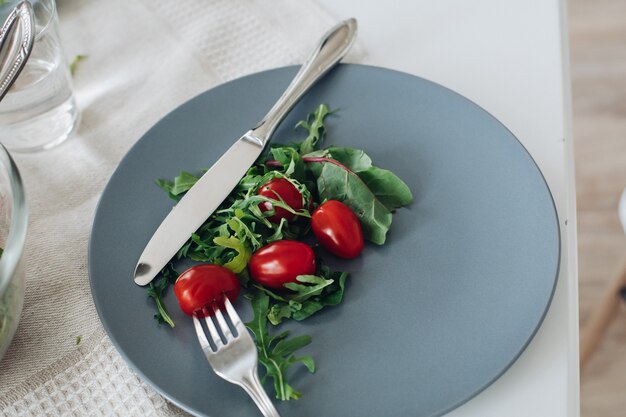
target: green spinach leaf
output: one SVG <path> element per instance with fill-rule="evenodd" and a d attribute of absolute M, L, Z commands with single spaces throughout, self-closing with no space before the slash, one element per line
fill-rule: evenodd
<path fill-rule="evenodd" d="M 363 150 L 345 147 L 331 147 L 318 151 L 317 151 L 305 156 L 313 156 L 316 154 L 320 154 L 320 156 L 325 156 L 335 160 L 346 166 L 346 167 L 355 172 L 361 171 L 371 167 L 372 165 L 372 160 Z"/>
<path fill-rule="evenodd" d="M 360 221 L 363 229 L 364 238 L 378 245 L 384 244 L 392 219 L 392 214 L 361 179 L 358 175 L 353 172 L 343 169 L 333 164 L 325 163 L 317 180 L 318 192 L 322 200 L 338 200 L 350 207 Z"/>
<path fill-rule="evenodd" d="M 388 170 L 373 166 L 358 172 L 357 174 L 379 201 L 387 207 L 390 211 L 407 205 L 411 203 L 413 199 L 412 193 L 407 185 L 397 176 L 392 172 Z"/>

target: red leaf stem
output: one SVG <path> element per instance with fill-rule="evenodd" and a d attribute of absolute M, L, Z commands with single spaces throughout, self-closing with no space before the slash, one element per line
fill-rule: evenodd
<path fill-rule="evenodd" d="M 336 160 L 330 158 L 324 157 L 303 157 L 302 160 L 307 163 L 331 163 L 351 173 L 354 173 L 351 169 Z M 264 163 L 269 166 L 282 166 L 281 162 L 277 160 L 269 160 Z"/>

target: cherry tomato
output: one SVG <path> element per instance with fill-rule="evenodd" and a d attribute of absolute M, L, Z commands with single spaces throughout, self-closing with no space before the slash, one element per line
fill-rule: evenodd
<path fill-rule="evenodd" d="M 224 308 L 224 301 L 223 296 L 225 295 L 233 302 L 238 295 L 240 290 L 240 284 L 238 278 L 233 272 L 226 268 L 218 265 L 208 264 L 199 264 L 188 269 L 179 276 L 174 285 L 174 291 L 179 303 L 180 307 L 186 314 L 191 316 L 195 313 L 202 317 L 209 315 L 213 315 L 212 303 L 220 309 Z"/>
<path fill-rule="evenodd" d="M 269 244 L 260 249 L 251 256 L 249 263 L 250 276 L 259 283 L 268 287 L 278 289 L 283 289 L 283 284 L 291 282 L 297 282 L 296 277 L 300 275 L 310 275 L 314 274 L 316 269 L 314 253 L 310 246 L 302 242 L 286 240 L 281 240 Z"/>
<path fill-rule="evenodd" d="M 273 178 L 258 189 L 257 194 L 271 199 L 278 200 L 278 195 L 288 206 L 297 211 L 303 209 L 303 199 L 301 194 L 295 186 L 289 180 L 282 178 Z M 289 221 L 293 221 L 296 215 L 280 207 L 276 207 L 273 215 L 268 218 L 272 223 L 278 224 L 283 217 Z M 259 208 L 264 212 L 272 210 L 273 206 L 270 202 L 263 202 L 259 204 Z"/>
<path fill-rule="evenodd" d="M 364 244 L 362 229 L 359 220 L 350 208 L 342 202 L 335 200 L 329 200 L 316 209 L 313 213 L 311 219 L 311 223 L 312 229 L 319 243 L 330 252 L 340 257 L 348 259 L 357 257 L 362 251 Z"/>

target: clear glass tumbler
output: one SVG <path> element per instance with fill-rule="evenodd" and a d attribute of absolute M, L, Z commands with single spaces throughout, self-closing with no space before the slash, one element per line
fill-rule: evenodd
<path fill-rule="evenodd" d="M 0 360 L 3 356 L 16 331 L 23 304 L 24 294 L 24 272 L 22 264 L 24 243 L 25 243 L 27 224 L 27 211 L 23 187 L 19 171 L 5 148 L 0 144 L 0 247 L 2 251 L 0 258 Z"/>
<path fill-rule="evenodd" d="M 78 124 L 79 114 L 73 93 L 68 62 L 64 54 L 59 35 L 55 0 L 31 0 L 35 17 L 36 34 L 32 52 L 25 66 L 12 87 L 0 104 L 0 142 L 12 152 L 32 152 L 52 147 L 66 140 Z M 0 24 L 3 22 L 20 0 L 6 0 L 0 7 Z"/>

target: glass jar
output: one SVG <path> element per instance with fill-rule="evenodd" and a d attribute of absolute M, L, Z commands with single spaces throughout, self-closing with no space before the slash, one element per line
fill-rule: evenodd
<path fill-rule="evenodd" d="M 0 144 L 0 247 L 2 251 L 0 258 L 0 359 L 3 357 L 16 331 L 23 304 L 24 294 L 24 270 L 22 264 L 27 225 L 27 211 L 23 186 L 19 172 L 13 160 L 4 147 Z"/>

